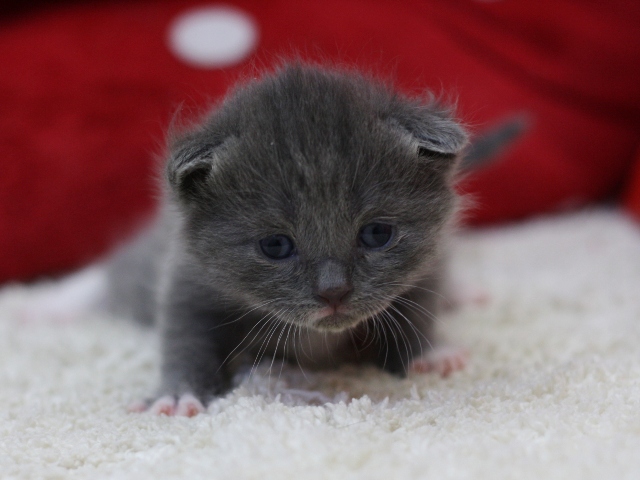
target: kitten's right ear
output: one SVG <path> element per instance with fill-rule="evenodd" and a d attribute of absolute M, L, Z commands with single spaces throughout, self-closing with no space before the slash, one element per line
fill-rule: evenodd
<path fill-rule="evenodd" d="M 172 154 L 167 164 L 166 173 L 169 184 L 175 193 L 184 200 L 192 200 L 198 197 L 205 189 L 216 164 L 220 159 L 220 154 L 225 142 L 211 143 L 188 138 L 177 142 L 172 149 Z"/>

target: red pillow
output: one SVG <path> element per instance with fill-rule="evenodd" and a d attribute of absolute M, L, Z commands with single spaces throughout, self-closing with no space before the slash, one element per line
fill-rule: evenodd
<path fill-rule="evenodd" d="M 635 164 L 632 172 L 631 173 L 631 178 L 625 191 L 624 200 L 624 204 L 627 210 L 634 218 L 640 222 L 640 149 L 639 147 L 635 159 Z"/>
<path fill-rule="evenodd" d="M 474 224 L 510 220 L 602 199 L 614 193 L 630 170 L 640 126 L 640 90 L 637 86 L 640 70 L 640 3 L 618 0 L 597 3 L 578 0 L 503 1 L 443 0 L 397 2 L 392 0 L 327 0 L 320 2 L 241 0 L 232 5 L 253 18 L 259 29 L 258 47 L 244 64 L 217 70 L 195 68 L 173 54 L 167 46 L 167 32 L 180 13 L 205 4 L 194 1 L 133 1 L 125 2 L 90 2 L 34 10 L 4 20 L 0 27 L 0 110 L 0 281 L 29 278 L 64 271 L 99 257 L 154 209 L 156 156 L 162 153 L 163 133 L 178 105 L 195 112 L 222 95 L 239 76 L 275 62 L 280 54 L 299 53 L 307 57 L 337 60 L 394 76 L 401 89 L 416 93 L 426 88 L 451 94 L 458 99 L 460 115 L 473 131 L 481 131 L 515 113 L 526 112 L 532 122 L 529 131 L 494 163 L 468 177 L 460 187 L 477 201 L 467 220 Z"/>

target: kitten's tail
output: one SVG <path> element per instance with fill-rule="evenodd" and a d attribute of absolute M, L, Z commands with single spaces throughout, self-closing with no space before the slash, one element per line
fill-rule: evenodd
<path fill-rule="evenodd" d="M 510 147 L 529 130 L 531 123 L 531 117 L 526 113 L 518 113 L 491 127 L 473 138 L 462 157 L 461 168 L 464 171 L 475 170 L 485 166 L 496 159 L 506 150 Z"/>

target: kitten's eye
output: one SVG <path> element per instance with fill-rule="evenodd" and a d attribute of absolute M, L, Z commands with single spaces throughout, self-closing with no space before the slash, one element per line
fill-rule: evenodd
<path fill-rule="evenodd" d="M 362 246 L 369 249 L 377 249 L 385 247 L 389 243 L 393 236 L 394 231 L 394 227 L 391 225 L 380 223 L 370 223 L 361 228 L 359 235 L 359 241 Z"/>
<path fill-rule="evenodd" d="M 259 243 L 261 249 L 265 256 L 269 258 L 279 260 L 287 258 L 293 255 L 295 249 L 293 241 L 288 237 L 284 235 L 272 235 L 260 240 Z"/>

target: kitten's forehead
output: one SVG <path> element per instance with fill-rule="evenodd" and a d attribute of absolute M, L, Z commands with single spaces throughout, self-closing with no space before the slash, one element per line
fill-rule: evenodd
<path fill-rule="evenodd" d="M 394 106 L 395 97 L 390 91 L 361 77 L 307 68 L 288 68 L 278 74 L 244 86 L 224 102 L 203 134 L 214 132 L 222 138 L 231 138 L 215 171 L 217 178 L 214 188 L 218 197 L 225 196 L 231 206 L 229 214 L 261 228 L 266 225 L 302 232 L 310 237 L 339 242 L 346 232 L 353 238 L 352 230 L 376 216 L 415 215 L 424 208 L 431 173 L 420 164 L 414 145 L 405 140 L 408 135 L 385 117 Z"/>
<path fill-rule="evenodd" d="M 399 151 L 406 156 L 410 150 L 398 140 L 400 136 L 381 120 L 381 116 L 388 99 L 388 94 L 379 92 L 369 83 L 311 70 L 293 70 L 243 91 L 238 98 L 239 105 L 232 105 L 231 111 L 243 113 L 236 119 L 239 123 L 237 130 L 243 139 L 245 154 L 252 152 L 251 166 L 259 176 L 285 178 L 295 190 L 306 189 L 310 195 L 314 189 L 316 195 L 349 194 L 343 190 L 361 183 L 374 168 L 388 175 L 401 174 L 403 170 L 390 168 Z"/>
<path fill-rule="evenodd" d="M 338 142 L 327 141 L 325 137 L 338 136 L 339 132 L 324 130 L 314 144 L 310 145 L 310 140 L 292 133 L 286 139 L 264 136 L 261 149 L 257 138 L 253 137 L 249 142 L 244 143 L 237 153 L 245 159 L 251 158 L 250 165 L 241 171 L 233 168 L 233 174 L 240 176 L 250 190 L 263 193 L 287 216 L 307 217 L 311 220 L 319 217 L 330 218 L 336 224 L 352 219 L 384 205 L 394 198 L 399 201 L 411 178 L 411 169 L 402 165 L 407 159 L 407 151 L 393 152 L 383 144 L 382 137 L 363 133 L 358 146 L 354 148 L 356 142 L 351 135 L 351 147 L 346 147 Z"/>

